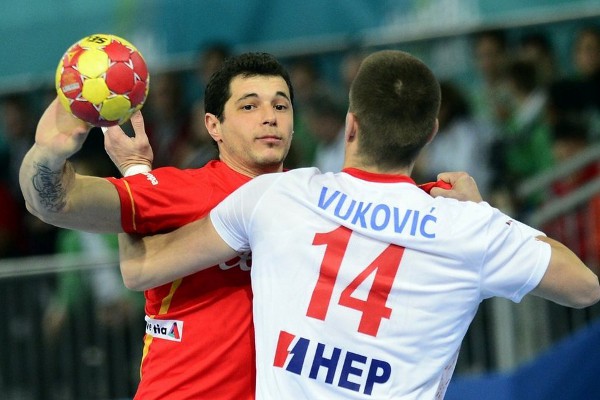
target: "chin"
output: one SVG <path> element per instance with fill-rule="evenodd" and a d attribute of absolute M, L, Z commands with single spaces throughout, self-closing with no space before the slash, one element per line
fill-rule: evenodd
<path fill-rule="evenodd" d="M 287 152 L 279 151 L 269 151 L 259 155 L 260 162 L 264 164 L 278 164 L 282 163 L 285 158 Z"/>
<path fill-rule="evenodd" d="M 264 167 L 269 168 L 275 168 L 273 169 L 279 168 L 282 164 L 284 160 L 284 156 L 272 156 L 268 157 L 262 157 L 262 158 L 258 160 L 258 165 L 259 164 Z"/>

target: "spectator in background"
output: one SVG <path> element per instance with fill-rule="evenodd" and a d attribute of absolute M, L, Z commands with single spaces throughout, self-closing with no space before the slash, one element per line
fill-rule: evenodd
<path fill-rule="evenodd" d="M 507 69 L 506 77 L 507 85 L 510 91 L 512 108 L 509 118 L 496 147 L 496 155 L 500 156 L 497 167 L 497 173 L 494 183 L 495 188 L 501 192 L 506 191 L 510 194 L 526 179 L 551 167 L 553 163 L 552 144 L 550 126 L 546 116 L 547 94 L 544 88 L 539 84 L 535 65 L 527 61 L 517 60 L 510 63 Z M 525 212 L 530 208 L 539 204 L 541 200 L 540 193 L 522 202 L 514 202 L 515 214 L 522 217 L 521 212 Z"/>
<path fill-rule="evenodd" d="M 366 56 L 362 51 L 349 51 L 343 58 L 340 64 L 340 74 L 342 81 L 342 93 L 348 93 L 350 89 L 351 84 L 355 77 L 362 62 Z"/>
<path fill-rule="evenodd" d="M 573 55 L 574 66 L 578 75 L 585 79 L 596 78 L 600 70 L 600 28 L 592 26 L 581 29 L 578 33 L 575 40 Z"/>
<path fill-rule="evenodd" d="M 204 96 L 205 87 L 213 73 L 217 71 L 223 64 L 226 59 L 231 56 L 230 46 L 223 42 L 210 42 L 200 47 L 195 70 L 195 80 L 197 85 L 193 87 L 193 96 L 194 100 L 190 110 L 189 123 L 189 135 L 186 140 L 180 141 L 174 150 L 175 154 L 173 156 L 176 162 L 174 165 L 181 168 L 199 168 L 205 165 L 209 161 L 218 158 L 218 152 L 217 147 L 208 132 L 205 125 Z"/>
<path fill-rule="evenodd" d="M 555 54 L 552 44 L 544 34 L 538 33 L 532 33 L 522 37 L 519 41 L 517 52 L 517 58 L 533 63 L 537 69 L 537 74 L 539 82 L 543 86 L 548 87 L 559 78 L 561 74 L 557 65 Z"/>
<path fill-rule="evenodd" d="M 320 93 L 312 96 L 305 104 L 305 120 L 310 131 L 315 137 L 317 141 L 314 158 L 313 165 L 318 168 L 323 172 L 340 172 L 342 168 L 344 160 L 344 133 L 346 108 L 343 103 L 327 93 Z"/>
<path fill-rule="evenodd" d="M 203 102 L 197 102 L 191 112 L 191 124 L 190 128 L 191 132 L 190 139 L 182 144 L 178 150 L 179 152 L 176 158 L 181 160 L 179 167 L 183 168 L 199 168 L 205 165 L 208 161 L 218 159 L 218 149 L 215 142 L 210 135 L 205 124 L 205 111 Z"/>
<path fill-rule="evenodd" d="M 6 143 L 6 156 L 8 159 L 8 173 L 7 178 L 11 187 L 18 195 L 18 175 L 21 161 L 26 153 L 33 143 L 35 131 L 35 117 L 28 98 L 25 94 L 12 94 L 4 97 L 1 101 L 1 120 L 3 125 L 1 131 L 4 135 L 3 141 Z"/>
<path fill-rule="evenodd" d="M 33 145 L 35 130 L 35 117 L 30 100 L 26 94 L 13 94 L 3 97 L 0 103 L 2 130 L 4 136 L 3 140 L 6 146 L 6 154 L 2 155 L 3 174 L 2 179 L 4 183 L 2 198 L 3 213 L 5 214 L 3 224 L 6 229 L 14 229 L 10 240 L 4 245 L 17 245 L 13 250 L 7 249 L 6 256 L 49 254 L 53 253 L 57 229 L 42 222 L 25 212 L 22 196 L 19 192 L 18 176 L 21 161 L 28 150 Z"/>
<path fill-rule="evenodd" d="M 505 70 L 509 60 L 507 40 L 504 31 L 498 30 L 488 30 L 476 34 L 473 39 L 473 49 L 475 68 L 478 74 L 478 78 L 472 87 L 471 98 L 472 107 L 475 117 L 491 125 L 498 130 L 508 117 L 509 111 L 506 105 L 509 95 L 504 78 Z"/>
<path fill-rule="evenodd" d="M 195 73 L 199 88 L 197 92 L 203 96 L 205 87 L 213 73 L 217 71 L 222 65 L 225 59 L 226 59 L 232 55 L 232 53 L 229 45 L 223 42 L 211 42 L 200 47 L 200 51 L 197 60 Z M 203 97 L 197 100 L 203 101 Z"/>
<path fill-rule="evenodd" d="M 449 81 L 441 81 L 440 85 L 442 98 L 438 116 L 439 124 L 439 130 L 435 139 L 426 146 L 416 162 L 414 173 L 417 181 L 435 181 L 439 173 L 447 171 L 464 171 L 470 174 L 475 180 L 482 195 L 487 196 L 491 175 L 489 159 L 492 134 L 488 126 L 482 124 L 473 118 L 466 97 L 456 85 Z"/>
<path fill-rule="evenodd" d="M 295 92 L 294 119 L 294 139 L 290 151 L 286 160 L 286 167 L 289 168 L 312 166 L 314 161 L 316 147 L 318 142 L 316 136 L 311 132 L 306 119 L 305 112 L 308 103 L 311 97 L 326 90 L 319 71 L 316 60 L 309 57 L 301 57 L 291 60 L 288 64 L 288 69 Z"/>
<path fill-rule="evenodd" d="M 600 194 L 596 194 L 584 203 L 579 205 L 573 210 L 551 221 L 544 226 L 546 232 L 567 245 L 598 274 L 600 273 Z M 563 163 L 574 159 L 591 144 L 586 128 L 583 124 L 566 121 L 561 121 L 554 126 L 553 133 L 553 153 L 557 162 Z M 600 177 L 600 160 L 596 160 L 575 171 L 570 175 L 555 182 L 552 187 L 552 197 L 566 197 L 589 182 Z"/>
<path fill-rule="evenodd" d="M 579 123 L 583 122 L 587 127 L 588 134 L 592 140 L 600 140 L 600 28 L 591 26 L 580 29 L 577 33 L 573 43 L 572 54 L 572 65 L 573 75 L 558 81 L 551 87 L 549 109 L 551 119 L 553 123 L 565 120 Z"/>
<path fill-rule="evenodd" d="M 181 147 L 190 140 L 191 135 L 190 124 L 190 112 L 184 95 L 182 75 L 175 72 L 167 72 L 153 75 L 152 88 L 149 92 L 148 100 L 144 108 L 146 118 L 145 123 L 146 130 L 154 153 L 154 160 L 153 167 L 172 166 L 179 166 L 182 160 L 177 157 L 181 154 Z"/>
<path fill-rule="evenodd" d="M 583 106 L 587 112 L 589 120 L 589 128 L 588 132 L 593 140 L 600 141 L 600 27 L 596 26 L 591 26 L 582 29 L 578 34 L 576 39 L 574 53 L 574 60 L 577 72 L 582 79 L 586 102 Z"/>
<path fill-rule="evenodd" d="M 132 335 L 138 336 L 143 333 L 143 326 L 138 323 L 143 311 L 143 295 L 126 290 L 120 277 L 118 261 L 111 265 L 102 265 L 110 255 L 117 251 L 118 245 L 115 235 L 93 233 L 74 230 L 61 229 L 58 235 L 57 254 L 81 255 L 87 262 L 100 264 L 94 268 L 64 271 L 56 275 L 56 288 L 45 307 L 42 324 L 45 348 L 50 356 L 46 361 L 51 377 L 46 399 L 75 399 L 90 398 L 91 393 L 86 389 L 92 387 L 108 398 L 131 398 L 139 380 L 135 377 L 141 352 L 126 339 Z M 82 385 L 72 383 L 84 381 L 90 370 L 100 367 L 131 380 L 128 386 L 111 387 L 101 380 Z M 132 363 L 122 363 L 127 359 Z M 137 328 L 131 333 L 131 327 Z"/>
<path fill-rule="evenodd" d="M 4 156 L 0 159 L 0 167 L 3 172 L 0 176 L 0 206 L 3 210 L 0 214 L 0 259 L 19 256 L 24 254 L 25 250 L 25 239 L 23 229 L 24 211 L 20 200 L 15 196 L 5 172 L 7 171 L 8 165 L 8 158 Z"/>

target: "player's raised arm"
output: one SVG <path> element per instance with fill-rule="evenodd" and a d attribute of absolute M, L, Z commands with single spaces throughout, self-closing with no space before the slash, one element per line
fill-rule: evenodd
<path fill-rule="evenodd" d="M 178 279 L 232 258 L 237 254 L 217 233 L 209 216 L 168 233 L 142 237 L 138 235 L 119 234 L 120 267 L 125 286 L 133 290 L 146 290 Z"/>
<path fill-rule="evenodd" d="M 79 150 L 87 137 L 90 126 L 75 118 L 62 107 L 56 98 L 45 111 L 37 125 L 35 143 L 23 159 L 20 170 L 19 179 L 22 192 L 28 209 L 31 213 L 47 223 L 61 227 L 99 232 L 122 232 L 120 218 L 120 204 L 118 194 L 114 186 L 105 179 L 91 176 L 83 176 L 76 173 L 67 159 Z"/>

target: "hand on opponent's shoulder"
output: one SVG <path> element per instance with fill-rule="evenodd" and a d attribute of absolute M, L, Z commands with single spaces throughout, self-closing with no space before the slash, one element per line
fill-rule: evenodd
<path fill-rule="evenodd" d="M 433 183 L 430 188 L 429 193 L 434 197 L 440 196 L 449 198 L 453 198 L 462 201 L 466 201 L 479 202 L 483 201 L 475 180 L 466 172 L 445 172 L 438 175 L 438 181 Z"/>

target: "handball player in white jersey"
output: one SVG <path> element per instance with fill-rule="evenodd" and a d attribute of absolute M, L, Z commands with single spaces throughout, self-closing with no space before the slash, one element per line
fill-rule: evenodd
<path fill-rule="evenodd" d="M 142 238 L 120 235 L 122 270 L 127 287 L 143 290 L 197 271 L 198 264 L 209 266 L 245 251 L 253 250 L 252 282 L 257 361 L 257 399 L 442 399 L 454 368 L 461 343 L 480 303 L 496 295 L 519 302 L 528 292 L 567 306 L 580 308 L 594 304 L 600 297 L 598 278 L 568 248 L 483 202 L 472 178 L 465 173 L 442 173 L 439 178 L 452 186 L 448 189 L 434 187 L 429 194 L 417 186 L 409 176 L 419 151 L 435 136 L 440 98 L 439 84 L 432 73 L 420 60 L 400 51 L 378 51 L 365 59 L 350 90 L 350 105 L 346 120 L 345 168 L 340 174 L 322 173 L 313 168 L 260 176 L 230 195 L 205 218 L 166 235 Z"/>

